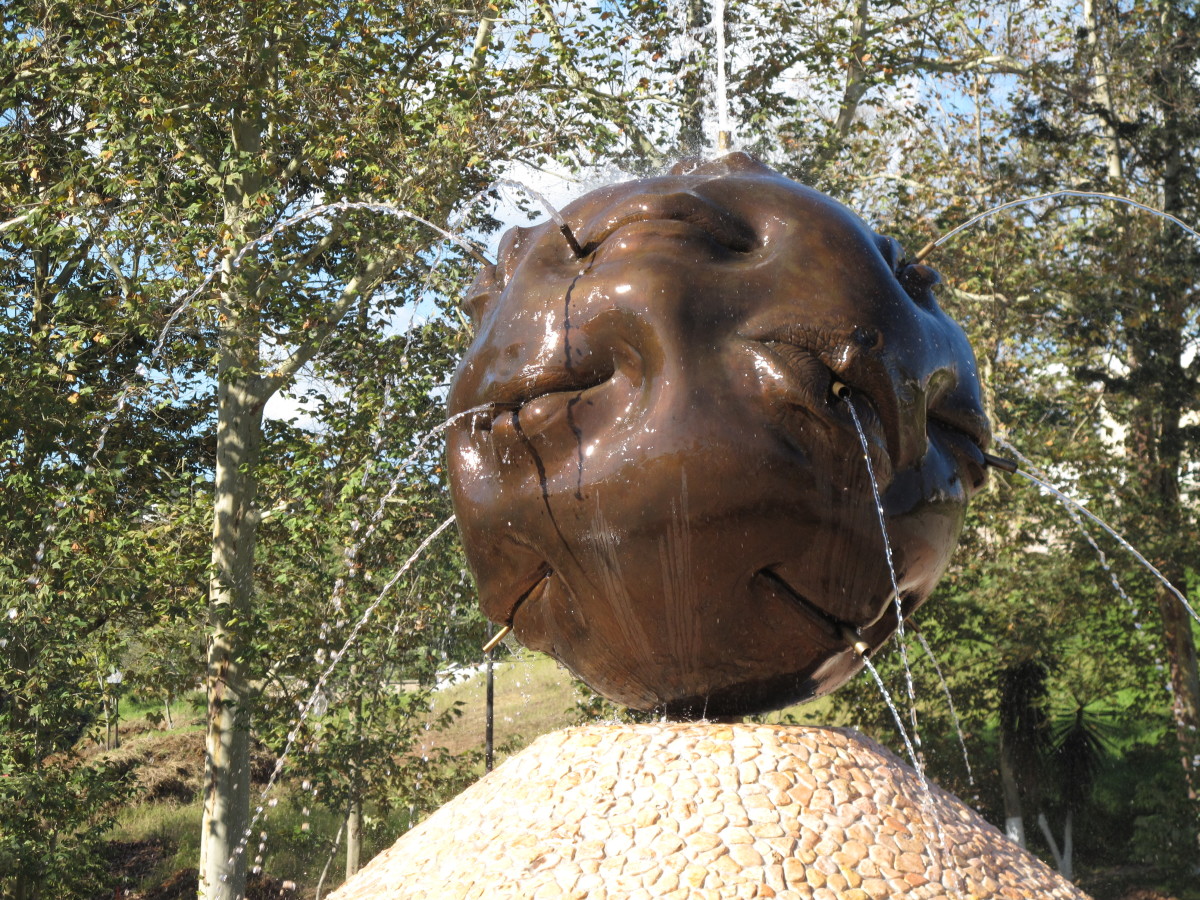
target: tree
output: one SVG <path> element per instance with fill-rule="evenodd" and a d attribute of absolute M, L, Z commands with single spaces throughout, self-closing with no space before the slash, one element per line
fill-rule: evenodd
<path fill-rule="evenodd" d="M 85 5 L 49 0 L 12 4 L 5 14 L 12 73 L 4 83 L 49 146 L 66 146 L 63 162 L 48 167 L 14 144 L 16 165 L 26 178 L 5 188 L 14 217 L 3 224 L 15 259 L 54 236 L 59 268 L 38 270 L 34 278 L 96 303 L 98 272 L 148 324 L 120 371 L 106 367 L 97 410 L 145 383 L 186 372 L 191 382 L 154 414 L 178 418 L 176 436 L 213 437 L 191 471 L 211 480 L 211 553 L 207 613 L 208 739 L 200 889 L 205 896 L 238 896 L 244 884 L 243 837 L 248 821 L 251 720 L 275 671 L 254 638 L 266 552 L 260 545 L 263 488 L 272 484 L 262 413 L 267 401 L 333 348 L 360 345 L 360 362 L 398 307 L 417 298 L 437 237 L 416 220 L 352 206 L 384 199 L 441 226 L 511 158 L 540 162 L 645 148 L 618 64 L 622 45 L 637 53 L 641 43 L 628 19 L 619 23 L 621 34 L 577 27 L 585 12 L 574 7 L 490 8 L 479 18 L 438 1 L 403 7 L 366 0 L 327 3 L 287 0 L 248 4 L 217 0 L 187 5 L 98 1 Z M 352 202 L 284 227 L 285 220 L 335 198 Z M 161 353 L 147 354 L 159 328 L 178 321 Z M 45 302 L 35 291 L 29 315 L 36 326 L 45 314 Z M 100 455 L 94 473 L 110 472 L 110 457 Z M 67 463 L 69 471 L 86 462 L 81 452 Z M 449 248 L 452 266 L 462 248 Z"/>
<path fill-rule="evenodd" d="M 0 418 L 0 583 L 5 600 L 0 633 L 0 894 L 23 900 L 90 889 L 97 874 L 96 848 L 129 786 L 119 764 L 78 758 L 75 745 L 93 729 L 104 703 L 108 665 L 118 663 L 128 633 L 161 621 L 180 603 L 195 612 L 186 587 L 204 568 L 179 566 L 173 554 L 192 531 L 174 527 L 188 512 L 173 505 L 205 467 L 205 448 L 192 431 L 206 414 L 204 406 L 155 408 L 170 394 L 138 374 L 161 323 L 156 304 L 169 287 L 149 285 L 139 276 L 149 264 L 138 222 L 121 222 L 115 214 L 126 186 L 92 154 L 89 112 L 45 77 L 61 47 L 12 5 L 0 17 L 1 95 L 0 144 L 5 162 L 0 185 L 0 203 L 11 216 L 0 226 L 0 278 L 8 314 L 0 323 L 0 378 L 6 395 Z M 105 415 L 123 398 L 128 413 L 117 421 Z M 166 373 L 185 381 L 195 370 L 185 364 Z"/>
<path fill-rule="evenodd" d="M 802 178 L 843 198 L 913 250 L 991 205 L 1062 188 L 1117 192 L 1195 223 L 1196 22 L 1187 4 L 1055 6 L 1034 1 L 1004 6 L 928 4 L 916 11 L 861 3 L 835 12 L 809 5 L 739 6 L 736 30 L 745 36 L 733 101 L 742 116 L 742 143 L 776 157 Z M 1053 448 L 1045 467 L 1124 531 L 1186 595 L 1195 566 L 1196 486 L 1186 475 L 1195 458 L 1196 340 L 1195 243 L 1174 226 L 1119 205 L 1062 197 L 1003 214 L 933 252 L 930 261 L 948 276 L 941 303 L 966 326 L 977 352 L 994 425 L 1026 448 Z M 1029 490 L 998 477 L 992 490 L 977 500 L 963 549 L 943 588 L 917 619 L 950 659 L 944 662 L 970 737 L 997 722 L 1001 695 L 997 675 L 1034 659 L 1049 666 L 1051 705 L 1083 686 L 1087 697 L 1139 697 L 1129 709 L 1157 709 L 1175 720 L 1177 754 L 1190 778 L 1196 754 L 1196 628 L 1175 596 L 1153 584 L 1110 548 L 1110 560 L 1127 596 L 1104 590 L 1110 577 L 1070 519 L 1017 493 Z M 935 734 L 946 715 L 921 702 L 920 711 Z M 1154 663 L 1157 656 L 1169 672 L 1171 711 Z M 1134 625 L 1161 622 L 1158 639 Z M 753 36 L 792 35 L 787 46 Z M 1136 731 L 1138 719 L 1127 711 L 1122 726 Z M 1003 814 L 999 795 L 983 800 Z M 1085 672 L 1076 659 L 1095 659 Z"/>

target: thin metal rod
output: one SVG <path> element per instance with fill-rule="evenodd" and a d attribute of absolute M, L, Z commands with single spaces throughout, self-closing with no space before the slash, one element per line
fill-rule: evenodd
<path fill-rule="evenodd" d="M 1009 474 L 1017 474 L 1019 466 L 1016 461 L 986 453 L 982 453 L 986 465 L 1005 472 Z"/>

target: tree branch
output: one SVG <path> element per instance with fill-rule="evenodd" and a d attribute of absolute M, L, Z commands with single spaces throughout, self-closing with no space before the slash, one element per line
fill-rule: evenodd
<path fill-rule="evenodd" d="M 125 298 L 129 298 L 133 292 L 133 287 L 131 282 L 121 269 L 119 262 L 113 255 L 108 248 L 101 244 L 96 248 L 112 275 L 117 279 L 121 287 L 122 293 Z"/>
<path fill-rule="evenodd" d="M 305 253 L 298 255 L 283 269 L 260 281 L 253 291 L 253 296 L 256 301 L 260 301 L 272 291 L 276 289 L 299 272 L 309 266 L 324 253 L 343 235 L 345 230 L 340 220 L 334 219 L 329 231 Z"/>
<path fill-rule="evenodd" d="M 260 398 L 265 400 L 289 382 L 301 368 L 315 356 L 321 345 L 333 332 L 354 303 L 362 299 L 369 299 L 386 273 L 394 269 L 402 253 L 398 252 L 384 259 L 369 262 L 361 273 L 350 280 L 324 320 L 312 327 L 303 340 L 290 355 L 261 379 Z"/>
<path fill-rule="evenodd" d="M 663 162 L 663 156 L 654 144 L 624 111 L 624 107 L 615 96 L 592 87 L 573 62 L 570 51 L 562 37 L 560 28 L 548 0 L 534 0 L 546 27 L 546 32 L 570 86 L 580 92 L 586 94 L 599 104 L 602 110 L 606 110 L 610 104 L 616 104 L 618 115 L 614 117 L 629 135 L 643 155 L 649 160 Z"/>
<path fill-rule="evenodd" d="M 20 225 L 29 219 L 32 213 L 25 213 L 4 222 L 0 222 L 0 232 L 1 232 Z"/>

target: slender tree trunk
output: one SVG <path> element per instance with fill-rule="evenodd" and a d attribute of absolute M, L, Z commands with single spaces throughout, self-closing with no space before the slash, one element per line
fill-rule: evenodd
<path fill-rule="evenodd" d="M 1063 842 L 1063 866 L 1060 871 L 1064 878 L 1074 881 L 1073 868 L 1073 811 L 1068 809 L 1064 823 Z"/>
<path fill-rule="evenodd" d="M 357 667 L 351 667 L 351 686 L 355 694 L 351 712 L 353 733 L 356 739 L 350 762 L 350 779 L 352 795 L 346 822 L 346 855 L 345 878 L 349 879 L 358 872 L 360 865 L 363 816 L 362 805 L 362 794 L 359 773 L 359 755 L 361 751 L 361 736 L 363 693 L 358 681 Z"/>
<path fill-rule="evenodd" d="M 244 894 L 246 874 L 244 835 L 249 819 L 250 775 L 250 721 L 252 700 L 241 635 L 252 609 L 253 569 L 257 521 L 255 470 L 259 460 L 263 403 L 244 378 L 222 377 L 219 390 L 212 569 L 210 588 L 207 681 L 208 704 L 199 893 L 204 900 L 236 900 Z M 227 371 L 233 366 L 232 360 L 221 368 Z"/>
<path fill-rule="evenodd" d="M 208 705 L 198 894 L 201 900 L 239 900 L 244 896 L 251 787 L 250 776 L 251 722 L 254 700 L 245 633 L 253 613 L 254 569 L 259 511 L 257 505 L 257 470 L 260 463 L 263 409 L 270 393 L 260 367 L 261 322 L 254 296 L 261 276 L 254 253 L 247 257 L 236 272 L 231 264 L 237 251 L 258 236 L 261 226 L 252 211 L 263 182 L 260 172 L 244 168 L 223 183 L 224 223 L 228 237 L 217 310 L 218 396 L 211 576 L 209 590 L 206 688 Z M 234 110 L 230 117 L 230 137 L 235 160 L 261 160 L 267 123 L 260 99 Z M 265 85 L 274 50 L 250 38 L 243 63 L 250 74 L 247 96 L 257 98 Z"/>
<path fill-rule="evenodd" d="M 492 772 L 494 765 L 494 650 L 489 650 L 486 659 L 485 731 L 485 772 Z M 488 638 L 492 636 L 492 625 L 489 620 L 488 627 Z"/>
<path fill-rule="evenodd" d="M 856 118 L 858 106 L 867 89 L 865 62 L 867 58 L 866 42 L 870 11 L 870 0 L 858 0 L 851 24 L 851 40 L 847 61 L 847 73 L 837 117 L 834 126 L 834 133 L 837 146 L 846 139 Z M 825 158 L 831 158 L 837 147 L 833 146 Z"/>
<path fill-rule="evenodd" d="M 1061 850 L 1055 838 L 1047 816 L 1043 812 L 1039 812 L 1037 819 L 1039 827 L 1050 849 L 1057 870 L 1066 880 L 1073 880 L 1073 811 L 1067 810 L 1063 831 L 1063 841 Z"/>
<path fill-rule="evenodd" d="M 1170 581 L 1185 592 L 1184 548 L 1179 545 L 1186 515 L 1180 503 L 1180 479 L 1183 468 L 1182 409 L 1192 401 L 1195 385 L 1182 365 L 1183 344 L 1188 324 L 1188 296 L 1194 285 L 1196 254 L 1192 244 L 1165 227 L 1154 247 L 1155 257 L 1172 280 L 1156 291 L 1163 301 L 1148 324 L 1132 327 L 1129 337 L 1131 366 L 1130 380 L 1146 385 L 1134 406 L 1128 447 L 1137 468 L 1138 486 L 1148 505 L 1145 516 L 1146 532 L 1152 539 L 1150 558 Z M 1193 29 L 1174 4 L 1164 3 L 1160 15 L 1160 33 L 1153 74 L 1155 106 L 1160 121 L 1158 150 L 1161 167 L 1161 209 L 1178 217 L 1191 217 L 1185 184 L 1195 175 L 1187 160 L 1194 140 Z M 1164 588 L 1156 589 L 1181 761 L 1194 810 L 1200 811 L 1200 683 L 1191 621 L 1177 598 Z"/>
<path fill-rule="evenodd" d="M 1186 592 L 1186 574 L 1180 560 L 1179 534 L 1183 533 L 1183 515 L 1180 506 L 1179 474 L 1182 464 L 1181 408 L 1185 399 L 1179 393 L 1188 389 L 1181 361 L 1180 330 L 1174 326 L 1170 312 L 1161 312 L 1151 329 L 1134 334 L 1131 355 L 1135 371 L 1159 371 L 1162 383 L 1136 402 L 1131 420 L 1130 453 L 1137 462 L 1139 491 L 1148 505 L 1145 514 L 1145 531 L 1153 543 L 1152 560 L 1172 584 Z M 1172 699 L 1172 709 L 1189 798 L 1194 802 L 1200 797 L 1200 774 L 1195 760 L 1200 750 L 1200 686 L 1197 669 L 1197 653 L 1189 615 L 1175 595 L 1160 585 L 1156 590 Z"/>
<path fill-rule="evenodd" d="M 1003 736 L 1001 736 L 1000 761 L 1000 771 L 1002 786 L 1005 817 L 1005 833 L 1010 840 L 1022 848 L 1026 848 L 1026 838 L 1023 821 L 1022 806 L 1011 753 Z"/>
<path fill-rule="evenodd" d="M 1123 180 L 1123 175 L 1119 137 L 1116 125 L 1116 112 L 1109 81 L 1108 66 L 1105 50 L 1100 44 L 1099 17 L 1095 7 L 1095 0 L 1084 0 L 1083 9 L 1089 60 L 1093 70 L 1092 89 L 1094 105 L 1102 111 L 1099 116 L 1103 132 L 1107 174 L 1111 183 L 1115 185 Z"/>
<path fill-rule="evenodd" d="M 347 834 L 345 876 L 347 880 L 357 873 L 360 867 L 362 827 L 362 807 L 360 799 L 356 798 L 351 802 L 346 821 L 346 836 Z"/>
<path fill-rule="evenodd" d="M 315 900 L 321 900 L 323 886 L 337 852 L 345 826 L 344 822 L 340 825 L 336 834 L 329 854 L 323 867 L 315 889 Z"/>

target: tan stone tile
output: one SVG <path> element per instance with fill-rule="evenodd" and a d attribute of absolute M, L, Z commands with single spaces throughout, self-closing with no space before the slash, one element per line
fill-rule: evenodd
<path fill-rule="evenodd" d="M 772 791 L 786 791 L 790 789 L 794 786 L 794 781 L 785 774 L 781 772 L 769 769 L 758 774 L 758 782 L 762 784 Z"/>
<path fill-rule="evenodd" d="M 684 841 L 676 835 L 669 832 L 663 832 L 655 837 L 649 845 L 651 850 L 655 856 L 661 859 L 676 853 L 685 846 Z"/>
<path fill-rule="evenodd" d="M 785 832 L 782 826 L 777 823 L 758 823 L 751 825 L 749 829 L 751 834 L 756 838 L 770 838 L 783 836 Z"/>
<path fill-rule="evenodd" d="M 730 846 L 729 851 L 729 855 L 740 868 L 745 868 L 762 866 L 764 861 L 759 852 L 752 846 L 748 844 L 735 844 Z"/>
<path fill-rule="evenodd" d="M 742 826 L 730 826 L 719 832 L 719 836 L 726 845 L 732 846 L 736 844 L 754 844 L 754 837 L 746 827 Z"/>
<path fill-rule="evenodd" d="M 678 873 L 662 867 L 659 871 L 657 879 L 653 882 L 652 887 L 653 891 L 660 896 L 676 890 L 680 885 L 680 879 Z"/>
<path fill-rule="evenodd" d="M 789 886 L 806 881 L 805 872 L 806 868 L 803 862 L 799 858 L 792 857 L 783 860 L 782 868 L 785 882 Z"/>
<path fill-rule="evenodd" d="M 702 831 L 688 837 L 685 842 L 689 850 L 697 853 L 706 851 L 721 845 L 722 843 L 721 838 L 717 835 L 710 832 Z"/>
<path fill-rule="evenodd" d="M 871 900 L 889 900 L 890 894 L 887 882 L 880 878 L 864 879 L 861 889 Z"/>
<path fill-rule="evenodd" d="M 684 868 L 680 876 L 682 883 L 693 888 L 698 888 L 702 886 L 708 873 L 704 866 L 696 864 L 690 864 Z"/>

